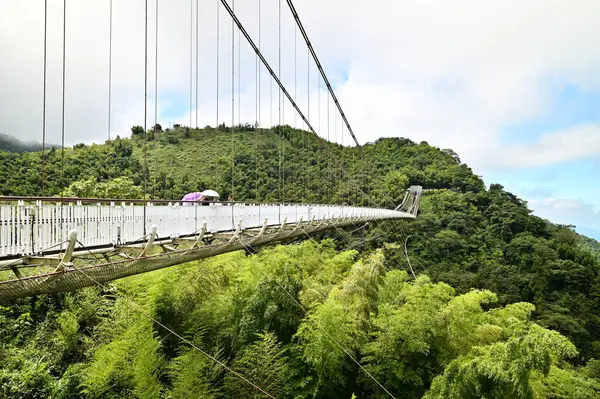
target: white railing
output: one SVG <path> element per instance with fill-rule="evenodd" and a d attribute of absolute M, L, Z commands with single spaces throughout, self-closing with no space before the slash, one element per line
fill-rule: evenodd
<path fill-rule="evenodd" d="M 247 204 L 239 203 L 231 204 L 213 203 L 209 205 L 173 203 L 163 204 L 149 203 L 145 206 L 122 203 L 51 203 L 38 201 L 33 205 L 28 205 L 21 201 L 12 204 L 0 205 L 0 256 L 29 255 L 50 249 L 64 249 L 68 233 L 72 229 L 78 230 L 78 239 L 84 246 L 113 245 L 139 240 L 149 233 L 153 225 L 157 225 L 159 237 L 177 237 L 197 233 L 206 221 L 208 232 L 232 231 L 241 220 L 242 228 L 260 228 L 268 219 L 268 225 L 280 225 L 284 220 L 289 224 L 297 223 L 301 218 L 305 223 L 311 220 L 361 218 L 375 219 L 410 218 L 414 216 L 407 213 L 384 209 L 330 205 L 286 204 Z"/>

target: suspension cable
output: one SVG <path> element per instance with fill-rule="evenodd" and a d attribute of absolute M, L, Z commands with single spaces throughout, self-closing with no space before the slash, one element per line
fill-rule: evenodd
<path fill-rule="evenodd" d="M 158 133 L 157 129 L 158 121 L 158 54 L 158 43 L 159 35 L 158 37 L 159 23 L 159 0 L 155 0 L 155 7 L 156 5 L 155 14 L 155 71 L 154 94 L 154 143 L 153 160 L 155 173 L 153 173 L 153 199 L 157 198 L 156 197 L 156 177 L 158 169 L 156 164 L 157 156 Z"/>
<path fill-rule="evenodd" d="M 341 181 L 342 187 L 342 199 L 348 190 L 348 175 L 347 170 L 341 169 L 342 177 Z M 341 142 L 342 146 L 341 148 L 342 160 L 344 157 L 344 153 L 346 149 L 344 145 L 344 137 L 345 139 L 344 130 L 344 125 L 342 122 L 341 127 Z M 346 185 L 344 188 L 344 176 L 346 179 Z M 349 205 L 351 204 L 347 201 L 343 201 L 345 202 Z"/>
<path fill-rule="evenodd" d="M 334 138 L 335 148 L 337 149 L 339 146 L 337 132 L 338 134 L 338 117 L 337 113 L 335 114 L 334 115 Z M 342 163 L 340 158 L 340 174 L 338 178 L 337 171 L 336 172 L 336 176 L 335 180 L 339 183 L 337 184 L 336 185 L 336 191 L 340 192 L 339 191 L 340 184 L 341 178 L 341 165 Z M 338 155 L 339 153 L 341 159 L 341 151 L 338 151 Z"/>
<path fill-rule="evenodd" d="M 307 117 L 310 122 L 310 57 L 307 50 Z M 312 194 L 312 189 L 311 171 L 312 167 L 310 157 L 307 157 L 307 161 L 308 165 L 307 172 L 306 188 L 309 195 Z M 312 146 L 311 140 L 312 138 L 308 136 L 308 140 L 309 150 L 310 150 Z M 308 153 L 312 155 L 312 150 Z"/>
<path fill-rule="evenodd" d="M 196 122 L 195 126 L 197 130 L 199 128 L 198 123 L 198 72 L 199 66 L 198 68 L 199 56 L 199 7 L 198 0 L 196 0 L 196 89 L 195 112 Z"/>
<path fill-rule="evenodd" d="M 260 155 L 259 138 L 259 134 L 261 123 L 261 78 L 262 70 L 260 67 L 258 54 L 256 54 L 256 67 L 257 81 L 256 85 L 257 89 L 257 110 L 255 134 L 256 144 L 256 201 L 260 200 L 259 199 L 259 187 L 260 183 L 259 176 Z M 258 30 L 259 50 L 261 46 L 261 0 L 258 0 Z"/>
<path fill-rule="evenodd" d="M 235 22 L 242 33 L 255 52 L 259 57 L 271 75 L 288 99 L 310 130 L 320 139 L 316 132 L 310 123 L 291 96 L 277 75 L 266 60 L 260 50 L 256 46 L 254 42 L 245 29 L 229 5 L 226 0 L 220 0 L 223 6 Z M 332 93 L 331 87 L 325 77 L 324 79 L 334 99 L 335 94 Z M 344 165 L 339 165 L 342 170 Z M 359 146 L 358 141 L 354 142 Z M 335 104 L 339 107 L 339 103 Z M 341 117 L 345 119 L 345 115 Z M 355 138 L 353 134 L 352 135 L 355 140 Z"/>
<path fill-rule="evenodd" d="M 231 94 L 232 98 L 231 107 L 231 118 L 232 122 L 231 127 L 231 198 L 235 201 L 234 193 L 235 189 L 234 182 L 235 151 L 235 138 L 234 134 L 235 124 L 235 34 L 235 24 L 232 19 L 231 32 L 232 34 L 231 39 L 231 50 Z M 235 0 L 232 0 L 232 5 L 234 11 L 235 8 Z"/>
<path fill-rule="evenodd" d="M 65 92 L 66 70 L 66 0 L 63 0 L 63 37 L 62 70 L 62 95 L 61 138 L 61 184 L 64 184 L 64 158 L 65 136 Z M 63 190 L 61 190 L 61 200 L 63 196 Z M 62 213 L 62 206 L 61 211 Z M 62 221 L 61 224 L 62 227 Z"/>
<path fill-rule="evenodd" d="M 192 126 L 192 103 L 193 93 L 192 89 L 193 85 L 193 0 L 190 0 L 190 45 L 189 68 L 189 120 L 188 131 Z"/>
<path fill-rule="evenodd" d="M 298 192 L 299 184 L 299 169 L 300 171 L 298 160 L 299 155 L 298 150 L 294 150 L 292 155 L 294 168 L 293 174 L 295 178 L 294 187 L 294 192 L 295 194 L 294 201 L 301 201 L 301 193 Z M 297 34 L 297 28 L 294 23 L 294 100 L 297 101 L 297 42 L 296 38 Z M 293 111 L 293 134 L 290 138 L 292 147 L 293 147 L 295 137 L 297 133 L 297 114 Z"/>
<path fill-rule="evenodd" d="M 261 127 L 262 111 L 261 106 L 262 100 L 261 89 L 262 91 L 261 83 L 262 73 L 262 69 L 259 64 L 258 69 L 258 126 Z M 261 0 L 258 0 L 258 52 L 256 52 L 256 62 L 258 66 L 258 58 L 259 60 L 258 54 L 262 48 L 261 33 L 262 18 L 261 11 L 262 9 L 261 4 Z"/>
<path fill-rule="evenodd" d="M 237 63 L 238 69 L 237 81 L 238 91 L 238 98 L 237 96 L 238 104 L 238 125 L 239 123 L 241 129 L 241 123 L 242 125 L 241 116 L 241 34 L 238 29 L 238 37 L 237 41 L 238 49 L 238 65 Z"/>
<path fill-rule="evenodd" d="M 286 194 L 285 163 L 285 145 L 286 141 L 282 134 L 282 144 L 281 149 L 282 153 L 281 157 L 282 161 L 282 175 L 282 187 L 283 191 L 282 198 L 282 202 L 286 202 Z M 283 72 L 281 68 L 281 61 L 282 55 L 281 50 L 283 41 L 283 37 L 281 34 L 282 23 L 281 20 L 281 5 L 278 6 L 279 12 L 279 26 L 280 24 L 279 31 L 280 40 L 279 47 L 279 77 L 283 82 Z M 281 128 L 281 126 L 285 125 L 285 103 L 281 94 L 281 90 L 279 90 L 278 94 L 280 110 L 279 124 Z"/>
<path fill-rule="evenodd" d="M 44 196 L 45 190 L 45 179 L 46 175 L 45 164 L 46 129 L 46 106 L 47 84 L 47 21 L 48 7 L 47 0 L 45 0 L 44 13 L 44 29 L 43 72 L 43 104 L 42 127 L 42 196 Z"/>
<path fill-rule="evenodd" d="M 270 104 L 270 124 L 269 128 L 272 129 L 273 127 L 273 90 L 272 86 L 273 82 L 271 79 L 269 82 L 269 86 Z"/>
<path fill-rule="evenodd" d="M 349 123 L 344 113 L 332 87 L 324 71 L 313 47 L 304 28 L 296 10 L 293 4 L 292 0 L 286 0 L 290 9 L 299 28 L 304 38 L 309 50 L 322 77 L 331 95 L 334 102 L 337 107 L 342 118 L 356 145 L 359 146 L 358 140 L 357 140 Z"/>
<path fill-rule="evenodd" d="M 297 101 L 297 27 L 298 26 L 294 25 L 294 100 Z M 294 113 L 294 128 L 297 128 L 297 118 L 296 120 L 297 115 L 298 114 Z"/>
<path fill-rule="evenodd" d="M 319 76 L 317 76 L 317 84 L 318 82 L 317 89 L 317 108 L 318 128 L 319 133 L 321 130 L 321 103 L 320 96 L 321 98 L 320 89 L 320 82 L 321 80 Z"/>
<path fill-rule="evenodd" d="M 328 167 L 329 171 L 328 188 L 328 202 L 332 200 L 332 194 L 333 176 L 332 159 L 331 152 L 330 129 L 330 96 L 328 93 L 327 98 L 327 144 L 329 151 Z"/>
<path fill-rule="evenodd" d="M 144 144 L 143 148 L 144 156 L 144 185 L 143 189 L 144 199 L 143 216 L 144 220 L 143 227 L 143 234 L 146 235 L 146 231 L 147 195 L 147 175 L 149 171 L 147 157 L 147 141 L 146 137 L 147 133 L 147 104 L 148 70 L 148 0 L 145 0 L 145 14 L 144 51 L 144 133 L 143 138 Z"/>
<path fill-rule="evenodd" d="M 284 202 L 283 190 L 282 161 L 283 146 L 283 142 L 281 124 L 281 88 L 278 91 L 278 125 L 279 129 L 278 133 L 279 139 L 279 164 L 278 162 L 279 170 L 279 198 L 280 202 Z M 281 79 L 281 0 L 278 0 L 278 75 Z"/>
<path fill-rule="evenodd" d="M 309 122 L 310 120 L 310 55 L 308 49 L 307 50 L 307 115 Z"/>
<path fill-rule="evenodd" d="M 317 76 L 317 84 L 318 82 L 317 89 L 317 109 L 318 127 L 318 131 L 321 132 L 321 105 L 320 80 L 321 80 L 319 76 Z M 322 192 L 323 187 L 319 186 L 319 190 L 321 197 L 321 201 L 323 196 L 323 190 Z M 319 143 L 323 145 L 322 141 Z M 326 172 L 323 173 L 326 174 Z"/>
<path fill-rule="evenodd" d="M 316 132 L 310 124 L 304 115 L 283 84 L 264 57 L 262 53 L 258 48 L 250 36 L 229 5 L 226 0 L 220 0 L 223 6 L 233 19 L 242 33 L 255 52 L 259 57 L 266 69 L 268 70 L 272 77 L 279 86 L 287 98 L 308 126 L 312 132 L 316 134 Z"/>
<path fill-rule="evenodd" d="M 108 77 L 108 139 L 110 142 L 111 136 L 111 119 L 112 85 L 112 48 L 113 26 L 113 0 L 110 0 L 109 9 L 109 54 Z"/>
<path fill-rule="evenodd" d="M 219 129 L 219 49 L 220 27 L 220 14 L 219 9 L 220 11 L 219 2 L 221 0 L 217 0 L 216 9 L 217 7 L 216 14 L 216 124 L 215 129 Z"/>

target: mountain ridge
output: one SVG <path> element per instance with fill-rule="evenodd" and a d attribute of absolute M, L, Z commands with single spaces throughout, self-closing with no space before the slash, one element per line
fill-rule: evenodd
<path fill-rule="evenodd" d="M 26 142 L 18 139 L 12 135 L 6 134 L 0 132 L 0 150 L 11 152 L 23 153 L 24 152 L 36 152 L 42 150 L 42 143 L 35 141 L 30 141 Z M 60 148 L 61 147 L 53 144 L 46 144 L 46 148 L 48 149 L 52 147 Z"/>

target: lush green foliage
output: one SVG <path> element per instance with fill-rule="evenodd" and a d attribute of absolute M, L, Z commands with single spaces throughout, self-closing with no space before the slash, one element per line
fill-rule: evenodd
<path fill-rule="evenodd" d="M 70 184 L 68 188 L 62 191 L 61 195 L 65 197 L 94 198 L 129 199 L 144 199 L 143 188 L 135 185 L 132 179 L 128 177 L 118 177 L 105 182 L 98 182 L 95 177 L 91 177 L 86 180 L 76 181 Z"/>
<path fill-rule="evenodd" d="M 600 359 L 600 265 L 597 242 L 578 235 L 567 226 L 555 226 L 531 214 L 525 203 L 496 184 L 487 189 L 452 150 L 443 150 L 402 139 L 382 139 L 356 150 L 317 140 L 313 135 L 286 127 L 257 131 L 247 126 L 234 132 L 234 192 L 236 199 L 310 201 L 392 206 L 400 202 L 405 186 L 417 183 L 436 190 L 423 198 L 419 217 L 413 221 L 390 221 L 360 227 L 351 234 L 336 229 L 322 235 L 336 240 L 272 248 L 250 257 L 237 253 L 120 281 L 116 285 L 143 310 L 222 363 L 215 362 L 142 315 L 126 300 L 93 288 L 76 293 L 20 300 L 0 309 L 0 397 L 144 397 L 260 397 L 260 393 L 225 369 L 226 365 L 278 397 L 386 397 L 386 393 L 352 359 L 356 360 L 396 397 L 537 397 L 599 397 Z M 158 148 L 154 150 L 153 135 L 134 126 L 132 139 L 117 139 L 105 144 L 66 149 L 63 175 L 59 149 L 46 153 L 46 195 L 141 198 L 145 176 L 150 197 L 175 199 L 197 189 L 214 188 L 224 196 L 231 194 L 231 132 L 224 126 L 218 128 L 160 130 Z M 41 195 L 41 154 L 0 152 L 1 195 Z M 407 240 L 408 254 L 419 279 L 409 281 L 403 243 Z M 283 149 L 282 175 L 286 181 L 279 193 L 279 148 Z M 348 246 L 355 250 L 338 252 Z"/>
<path fill-rule="evenodd" d="M 600 290 L 599 259 L 578 244 L 582 238 L 568 228 L 553 225 L 531 214 L 524 203 L 497 185 L 492 185 L 489 190 L 473 194 L 448 191 L 423 198 L 420 217 L 397 233 L 396 241 L 410 233 L 409 250 L 413 267 L 419 272 L 428 274 L 436 281 L 445 281 L 462 293 L 474 288 L 488 289 L 497 293 L 502 304 L 525 301 L 536 305 L 534 317 L 539 324 L 558 331 L 570 338 L 580 350 L 579 362 L 592 358 L 600 358 L 600 309 L 597 304 Z M 391 257 L 399 263 L 406 264 L 402 250 L 393 250 Z M 376 235 L 379 228 L 391 230 L 384 223 L 370 234 Z"/>
<path fill-rule="evenodd" d="M 402 270 L 385 271 L 386 260 L 381 249 L 358 261 L 356 251 L 337 252 L 331 240 L 273 247 L 251 257 L 237 252 L 116 282 L 120 295 L 92 288 L 69 294 L 26 299 L 1 309 L 1 340 L 0 397 L 174 398 L 211 397 L 261 398 L 266 396 L 242 379 L 240 375 L 275 397 L 360 398 L 387 398 L 382 386 L 397 397 L 464 398 L 520 398 L 543 397 L 550 392 L 577 393 L 578 397 L 600 396 L 600 385 L 593 370 L 573 368 L 563 361 L 577 355 L 576 347 L 561 335 L 530 321 L 534 305 L 522 302 L 499 307 L 496 295 L 487 290 L 475 290 L 459 295 L 446 283 L 435 283 L 422 274 L 415 282 Z M 158 319 L 154 323 L 140 311 Z"/>

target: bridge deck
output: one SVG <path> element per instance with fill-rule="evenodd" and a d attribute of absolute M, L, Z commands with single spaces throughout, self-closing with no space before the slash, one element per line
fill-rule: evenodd
<path fill-rule="evenodd" d="M 32 205 L 26 205 L 23 200 L 15 204 L 0 205 L 0 257 L 19 255 L 31 255 L 50 249 L 65 249 L 69 230 L 78 230 L 78 239 L 85 247 L 121 244 L 142 239 L 156 226 L 160 237 L 176 238 L 182 236 L 196 234 L 206 221 L 207 231 L 211 233 L 234 230 L 241 221 L 242 229 L 262 227 L 266 220 L 268 225 L 294 224 L 302 220 L 307 222 L 313 220 L 367 218 L 369 219 L 410 218 L 415 216 L 408 213 L 391 210 L 360 207 L 327 205 L 287 204 L 250 204 L 238 203 L 232 204 L 212 203 L 206 207 L 196 203 L 177 203 L 137 205 L 132 203 L 99 203 L 85 204 L 80 202 L 72 203 L 44 203 L 39 201 Z"/>
<path fill-rule="evenodd" d="M 411 187 L 398 210 L 334 205 L 253 203 L 216 203 L 208 204 L 158 201 L 147 203 L 143 201 L 122 202 L 92 199 L 86 200 L 64 199 L 58 204 L 56 199 L 41 199 L 0 197 L 0 276 L 0 300 L 8 300 L 27 296 L 68 291 L 240 249 L 248 249 L 329 229 L 386 219 L 415 218 L 419 207 L 420 187 Z M 89 264 L 90 254 L 96 259 Z"/>

